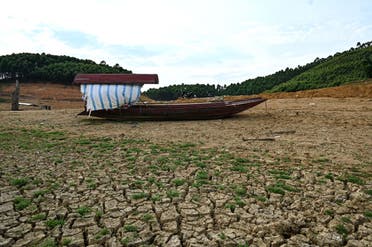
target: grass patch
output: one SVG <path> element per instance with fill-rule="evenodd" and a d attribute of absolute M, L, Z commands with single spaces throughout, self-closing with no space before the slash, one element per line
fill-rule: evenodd
<path fill-rule="evenodd" d="M 61 243 L 63 247 L 64 246 L 67 246 L 71 244 L 72 243 L 72 239 L 68 238 L 64 238 Z"/>
<path fill-rule="evenodd" d="M 87 183 L 87 186 L 88 188 L 93 190 L 97 188 L 97 184 L 94 182 L 89 182 L 91 183 Z"/>
<path fill-rule="evenodd" d="M 258 195 L 254 196 L 255 199 L 262 202 L 266 202 L 268 200 L 267 197 Z"/>
<path fill-rule="evenodd" d="M 156 181 L 155 184 L 158 188 L 164 188 L 164 183 L 160 181 Z"/>
<path fill-rule="evenodd" d="M 57 247 L 57 244 L 54 239 L 50 238 L 48 238 L 46 239 L 37 246 L 39 247 Z"/>
<path fill-rule="evenodd" d="M 236 246 L 239 247 L 249 247 L 250 246 L 248 242 L 243 242 L 245 243 L 240 243 Z"/>
<path fill-rule="evenodd" d="M 289 175 L 284 174 L 281 174 L 273 176 L 277 179 L 287 179 L 285 180 L 290 179 L 291 179 L 291 176 Z"/>
<path fill-rule="evenodd" d="M 345 236 L 346 235 L 348 234 L 348 230 L 346 228 L 343 224 L 337 224 L 335 228 L 337 233 L 338 233 Z"/>
<path fill-rule="evenodd" d="M 56 190 L 60 188 L 60 184 L 57 182 L 55 182 L 51 184 L 49 188 L 53 190 Z"/>
<path fill-rule="evenodd" d="M 34 192 L 33 195 L 34 198 L 42 197 L 43 196 L 49 192 L 48 190 L 38 190 Z"/>
<path fill-rule="evenodd" d="M 320 184 L 326 184 L 327 183 L 326 179 L 322 178 L 318 180 L 317 183 Z"/>
<path fill-rule="evenodd" d="M 287 191 L 294 192 L 300 191 L 299 190 L 291 186 L 286 184 L 283 182 L 277 182 L 276 185 L 277 186 L 282 188 Z"/>
<path fill-rule="evenodd" d="M 138 230 L 139 229 L 135 226 L 130 224 L 126 225 L 124 225 L 124 231 L 127 232 L 137 232 Z"/>
<path fill-rule="evenodd" d="M 332 217 L 334 216 L 335 212 L 332 210 L 327 209 L 327 210 L 324 211 L 324 214 Z"/>
<path fill-rule="evenodd" d="M 366 211 L 365 213 L 364 211 L 364 216 L 368 218 L 372 218 L 372 211 Z"/>
<path fill-rule="evenodd" d="M 32 129 L 20 128 L 12 131 L 6 132 L 4 136 L 4 134 L 0 135 L 0 146 L 7 150 L 29 150 L 48 151 L 52 150 L 57 149 L 62 153 L 67 151 L 61 148 L 63 147 L 59 144 L 66 144 L 65 140 L 66 136 L 64 132 L 56 131 L 46 131 L 38 129 Z M 6 140 L 5 144 L 1 143 Z M 11 135 L 9 139 L 9 135 Z"/>
<path fill-rule="evenodd" d="M 268 192 L 284 195 L 285 193 L 285 191 L 295 192 L 299 191 L 299 190 L 281 181 L 279 181 L 275 184 L 267 187 L 267 191 L 270 191 Z"/>
<path fill-rule="evenodd" d="M 70 238 L 64 238 L 64 240 L 63 238 L 61 242 L 62 246 L 68 246 L 72 243 L 72 239 Z"/>
<path fill-rule="evenodd" d="M 16 210 L 18 211 L 22 210 L 26 208 L 31 204 L 31 200 L 23 197 L 16 197 L 14 201 L 14 205 Z"/>
<path fill-rule="evenodd" d="M 65 222 L 63 219 L 51 219 L 46 222 L 46 226 L 51 229 L 53 229 L 58 226 L 63 226 Z"/>
<path fill-rule="evenodd" d="M 153 194 L 150 199 L 152 200 L 150 201 L 157 202 L 155 201 L 160 201 L 161 199 L 161 195 L 157 194 Z"/>
<path fill-rule="evenodd" d="M 138 144 L 143 144 L 147 142 L 147 141 L 140 139 L 123 139 L 122 141 L 121 139 L 121 144 L 124 145 L 131 144 L 129 145 Z"/>
<path fill-rule="evenodd" d="M 188 149 L 196 147 L 197 145 L 193 143 L 181 143 L 183 144 L 179 144 L 178 147 L 182 149 Z"/>
<path fill-rule="evenodd" d="M 269 173 L 273 175 L 277 179 L 291 179 L 290 172 L 288 171 L 277 170 L 273 169 L 274 170 L 269 170 Z"/>
<path fill-rule="evenodd" d="M 226 186 L 223 184 L 218 184 L 217 187 L 218 190 L 225 190 Z"/>
<path fill-rule="evenodd" d="M 366 182 L 362 179 L 354 175 L 347 175 L 341 178 L 341 180 L 345 182 L 348 182 L 360 185 L 364 185 L 365 183 Z"/>
<path fill-rule="evenodd" d="M 132 199 L 137 200 L 145 198 L 149 197 L 148 196 L 148 194 L 143 192 L 139 192 L 141 193 L 136 193 L 131 196 Z"/>
<path fill-rule="evenodd" d="M 23 187 L 28 184 L 29 180 L 28 178 L 13 178 L 15 179 L 11 179 L 10 183 L 12 183 L 10 184 L 19 188 Z"/>
<path fill-rule="evenodd" d="M 95 236 L 95 240 L 96 238 L 97 240 L 103 238 L 105 236 L 110 234 L 111 233 L 109 229 L 105 228 L 101 229 Z"/>
<path fill-rule="evenodd" d="M 33 178 L 32 183 L 33 184 L 38 186 L 38 185 L 42 184 L 42 180 L 38 178 Z"/>
<path fill-rule="evenodd" d="M 334 179 L 334 174 L 333 173 L 329 173 L 325 175 L 325 179 L 326 178 L 332 181 L 333 183 Z"/>
<path fill-rule="evenodd" d="M 159 157 L 156 161 L 157 164 L 163 165 L 168 163 L 169 162 L 169 158 L 167 157 Z"/>
<path fill-rule="evenodd" d="M 196 202 L 200 202 L 200 198 L 201 199 L 199 195 L 193 195 L 191 199 L 191 201 Z"/>
<path fill-rule="evenodd" d="M 326 158 L 321 158 L 313 160 L 314 163 L 329 163 L 332 161 L 330 159 Z"/>
<path fill-rule="evenodd" d="M 248 171 L 247 167 L 243 164 L 235 164 L 229 169 L 232 171 L 241 172 L 239 173 L 244 173 L 248 172 Z"/>
<path fill-rule="evenodd" d="M 186 180 L 184 179 L 177 178 L 172 181 L 175 186 L 183 186 L 181 185 L 185 184 Z"/>
<path fill-rule="evenodd" d="M 235 195 L 240 196 L 246 196 L 247 192 L 246 188 L 239 186 L 237 186 L 234 190 Z"/>
<path fill-rule="evenodd" d="M 226 240 L 226 235 L 222 232 L 218 234 L 218 237 L 222 240 Z"/>
<path fill-rule="evenodd" d="M 209 177 L 208 172 L 207 172 L 203 170 L 199 171 L 198 171 L 196 175 L 195 179 L 200 180 L 205 180 L 209 179 Z"/>
<path fill-rule="evenodd" d="M 341 217 L 341 221 L 345 223 L 352 223 L 351 219 L 348 217 Z"/>
<path fill-rule="evenodd" d="M 243 164 L 248 163 L 251 161 L 249 159 L 238 157 L 239 158 L 235 158 L 235 162 L 238 163 L 242 164 L 245 163 Z"/>
<path fill-rule="evenodd" d="M 95 217 L 99 219 L 100 218 L 103 216 L 103 211 L 99 209 L 100 210 L 96 210 L 95 215 Z"/>
<path fill-rule="evenodd" d="M 92 140 L 84 138 L 80 138 L 76 140 L 73 142 L 79 146 L 85 145 L 89 145 L 93 143 Z"/>
<path fill-rule="evenodd" d="M 168 190 L 166 194 L 167 194 L 168 197 L 172 199 L 173 198 L 179 197 L 180 194 L 179 191 L 171 189 L 169 190 Z"/>
<path fill-rule="evenodd" d="M 234 203 L 227 203 L 226 205 L 225 203 L 225 208 L 229 209 L 232 213 L 234 213 L 236 208 L 236 204 Z"/>
<path fill-rule="evenodd" d="M 148 222 L 152 221 L 154 217 L 153 215 L 147 213 L 143 215 L 142 218 L 143 221 Z"/>
<path fill-rule="evenodd" d="M 285 192 L 282 188 L 275 186 L 268 186 L 267 189 L 268 192 L 278 194 L 284 195 L 285 193 Z"/>
<path fill-rule="evenodd" d="M 243 207 L 247 204 L 240 198 L 242 197 L 237 196 L 233 199 L 235 199 L 236 206 L 237 205 L 242 208 Z"/>
<path fill-rule="evenodd" d="M 130 236 L 126 237 L 125 237 L 120 240 L 120 242 L 124 247 L 125 245 L 125 247 L 130 245 L 130 242 L 134 241 L 134 237 L 132 236 L 128 237 Z"/>
<path fill-rule="evenodd" d="M 148 183 L 153 184 L 156 182 L 156 178 L 154 177 L 148 177 L 147 180 Z"/>
<path fill-rule="evenodd" d="M 196 161 L 196 166 L 200 168 L 206 168 L 207 166 L 207 164 L 203 162 L 199 161 L 197 163 Z"/>
<path fill-rule="evenodd" d="M 85 216 L 85 215 L 90 213 L 91 212 L 91 208 L 90 208 L 86 206 L 82 206 L 78 208 L 77 207 L 76 211 L 81 217 Z"/>
<path fill-rule="evenodd" d="M 38 221 L 45 220 L 46 218 L 46 214 L 44 213 L 41 213 L 31 216 L 31 221 L 35 221 L 33 222 Z"/>
<path fill-rule="evenodd" d="M 203 170 L 199 171 L 198 171 L 195 176 L 195 180 L 196 180 L 192 185 L 192 186 L 197 188 L 202 186 L 203 185 L 208 184 L 209 175 L 208 172 L 207 172 Z"/>
<path fill-rule="evenodd" d="M 256 162 L 253 162 L 248 159 L 242 158 L 235 158 L 233 161 L 233 166 L 229 169 L 232 171 L 236 171 L 241 173 L 245 173 L 248 172 L 248 167 L 258 167 L 262 165 Z"/>

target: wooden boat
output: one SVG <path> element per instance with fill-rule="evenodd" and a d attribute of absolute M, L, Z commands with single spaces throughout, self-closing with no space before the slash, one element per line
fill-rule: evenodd
<path fill-rule="evenodd" d="M 232 101 L 209 102 L 199 103 L 181 103 L 159 104 L 153 104 L 139 103 L 132 105 L 129 107 L 125 107 L 118 109 L 104 110 L 90 111 L 92 112 L 84 111 L 78 115 L 87 115 L 109 119 L 118 120 L 194 120 L 211 119 L 226 118 L 255 106 L 265 101 L 267 99 L 259 98 L 253 98 L 251 99 Z"/>
<path fill-rule="evenodd" d="M 158 77 L 156 74 L 78 74 L 74 80 L 74 84 L 81 84 L 81 91 L 84 96 L 86 105 L 85 110 L 78 114 L 117 120 L 186 120 L 209 119 L 226 118 L 255 106 L 265 101 L 267 99 L 260 98 L 256 98 L 234 101 L 221 101 L 197 103 L 142 103 L 138 102 L 140 91 L 140 87 L 144 84 L 158 84 Z"/>

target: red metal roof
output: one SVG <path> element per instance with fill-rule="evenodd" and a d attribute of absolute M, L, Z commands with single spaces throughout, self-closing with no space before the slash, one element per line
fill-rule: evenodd
<path fill-rule="evenodd" d="M 158 84 L 159 80 L 157 74 L 77 74 L 74 79 L 73 83 L 76 84 Z"/>

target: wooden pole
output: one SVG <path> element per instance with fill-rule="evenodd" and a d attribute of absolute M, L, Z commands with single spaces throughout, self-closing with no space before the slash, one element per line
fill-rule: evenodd
<path fill-rule="evenodd" d="M 18 79 L 16 79 L 16 87 L 14 92 L 13 90 L 12 97 L 12 101 L 11 110 L 14 111 L 18 111 L 19 109 L 19 100 L 20 88 L 20 84 Z"/>
<path fill-rule="evenodd" d="M 266 114 L 268 112 L 267 103 L 267 101 L 265 101 L 265 106 Z"/>

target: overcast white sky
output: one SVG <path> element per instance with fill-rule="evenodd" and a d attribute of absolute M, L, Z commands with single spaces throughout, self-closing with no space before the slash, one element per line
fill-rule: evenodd
<path fill-rule="evenodd" d="M 118 63 L 123 67 L 137 73 L 158 73 L 161 86 L 184 83 L 199 83 L 230 84 L 273 73 L 278 70 L 305 64 L 312 61 L 317 57 L 324 57 L 350 48 L 358 42 L 372 41 L 372 0 L 346 0 L 271 0 L 132 0 L 102 0 L 74 1 L 8 0 L 0 0 L 1 11 L 0 20 L 0 55 L 24 52 L 40 53 L 42 52 L 59 55 L 67 55 L 99 62 L 104 60 L 111 65 Z"/>

